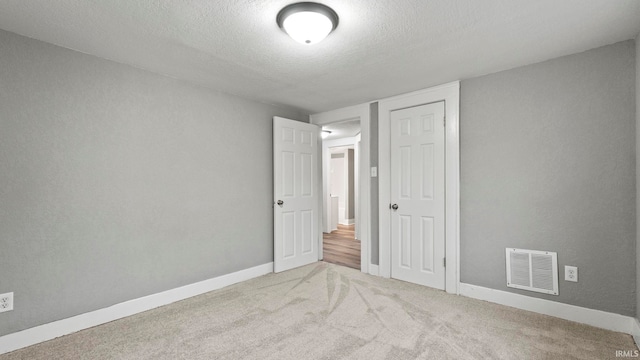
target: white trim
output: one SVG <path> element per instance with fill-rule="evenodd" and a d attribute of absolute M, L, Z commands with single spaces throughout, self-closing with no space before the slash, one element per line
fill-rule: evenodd
<path fill-rule="evenodd" d="M 310 117 L 310 122 L 320 126 L 350 120 L 360 119 L 361 135 L 360 145 L 361 149 L 359 155 L 359 190 L 360 196 L 357 198 L 360 204 L 359 219 L 357 219 L 361 241 L 361 271 L 365 273 L 369 273 L 370 260 L 371 256 L 370 251 L 370 235 L 371 231 L 370 224 L 370 176 L 368 176 L 370 163 L 370 118 L 369 103 L 358 105 L 312 115 Z M 318 191 L 322 191 L 321 186 L 323 187 L 322 174 L 319 174 L 317 178 L 319 183 Z M 322 232 L 320 232 L 318 242 L 321 251 L 322 249 Z M 319 224 L 323 223 L 322 219 L 323 215 L 320 215 Z M 325 213 L 320 209 L 319 214 Z M 322 250 L 319 255 L 322 256 Z"/>
<path fill-rule="evenodd" d="M 460 162 L 459 119 L 459 98 L 460 82 L 456 81 L 451 83 L 394 97 L 379 100 L 379 161 L 378 165 L 379 187 L 379 262 L 380 276 L 389 278 L 391 274 L 390 227 L 390 215 L 389 211 L 390 197 L 390 111 L 441 101 L 445 101 L 446 126 L 445 161 L 446 183 L 445 251 L 447 262 L 445 285 L 446 292 L 458 294 L 460 266 L 459 261 L 459 214 L 460 210 L 459 201 L 460 180 L 459 175 Z"/>
<path fill-rule="evenodd" d="M 355 219 L 360 219 L 360 196 L 359 191 L 361 175 L 360 174 L 360 162 L 361 135 L 359 132 L 355 137 L 356 140 L 354 148 L 354 188 L 356 189 L 354 193 L 354 200 L 355 204 L 354 209 L 354 216 L 355 216 L 354 223 L 355 238 L 360 241 L 361 240 L 360 231 L 360 224 L 355 221 Z"/>
<path fill-rule="evenodd" d="M 202 294 L 273 272 L 273 262 L 261 265 L 177 288 L 124 302 L 105 308 L 28 329 L 0 337 L 0 354 L 6 353 L 72 333 L 119 319 Z"/>
<path fill-rule="evenodd" d="M 370 264 L 369 269 L 369 274 L 375 276 L 379 276 L 379 266 L 374 264 Z"/>
<path fill-rule="evenodd" d="M 618 314 L 586 308 L 544 299 L 536 298 L 504 291 L 492 289 L 464 283 L 460 283 L 460 295 L 529 311 L 556 317 L 605 329 L 633 335 L 637 335 L 640 329 L 635 318 Z"/>

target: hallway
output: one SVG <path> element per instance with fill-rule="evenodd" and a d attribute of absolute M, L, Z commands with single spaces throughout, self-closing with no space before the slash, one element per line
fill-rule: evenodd
<path fill-rule="evenodd" d="M 323 233 L 323 260 L 326 262 L 337 264 L 360 270 L 360 266 L 361 246 L 360 241 L 355 239 L 355 225 L 338 225 L 338 230 L 333 231 L 330 233 Z"/>

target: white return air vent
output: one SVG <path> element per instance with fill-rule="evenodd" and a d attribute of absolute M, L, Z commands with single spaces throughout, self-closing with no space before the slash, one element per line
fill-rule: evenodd
<path fill-rule="evenodd" d="M 506 248 L 506 255 L 507 287 L 509 287 L 555 295 L 558 295 L 558 280 L 557 253 L 553 252 Z"/>

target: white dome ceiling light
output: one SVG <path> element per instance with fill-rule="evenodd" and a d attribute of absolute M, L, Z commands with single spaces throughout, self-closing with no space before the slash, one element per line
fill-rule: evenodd
<path fill-rule="evenodd" d="M 279 27 L 295 40 L 303 44 L 312 45 L 322 40 L 338 26 L 339 18 L 335 11 L 328 7 L 322 4 L 310 2 L 302 2 L 288 5 L 279 12 L 276 19 Z"/>

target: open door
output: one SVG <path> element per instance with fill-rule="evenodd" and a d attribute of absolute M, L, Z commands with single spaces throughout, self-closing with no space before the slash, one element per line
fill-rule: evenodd
<path fill-rule="evenodd" d="M 279 272 L 301 266 L 318 261 L 318 212 L 319 196 L 316 183 L 319 153 L 318 144 L 318 126 L 274 116 L 273 122 L 274 190 L 274 272 Z"/>

